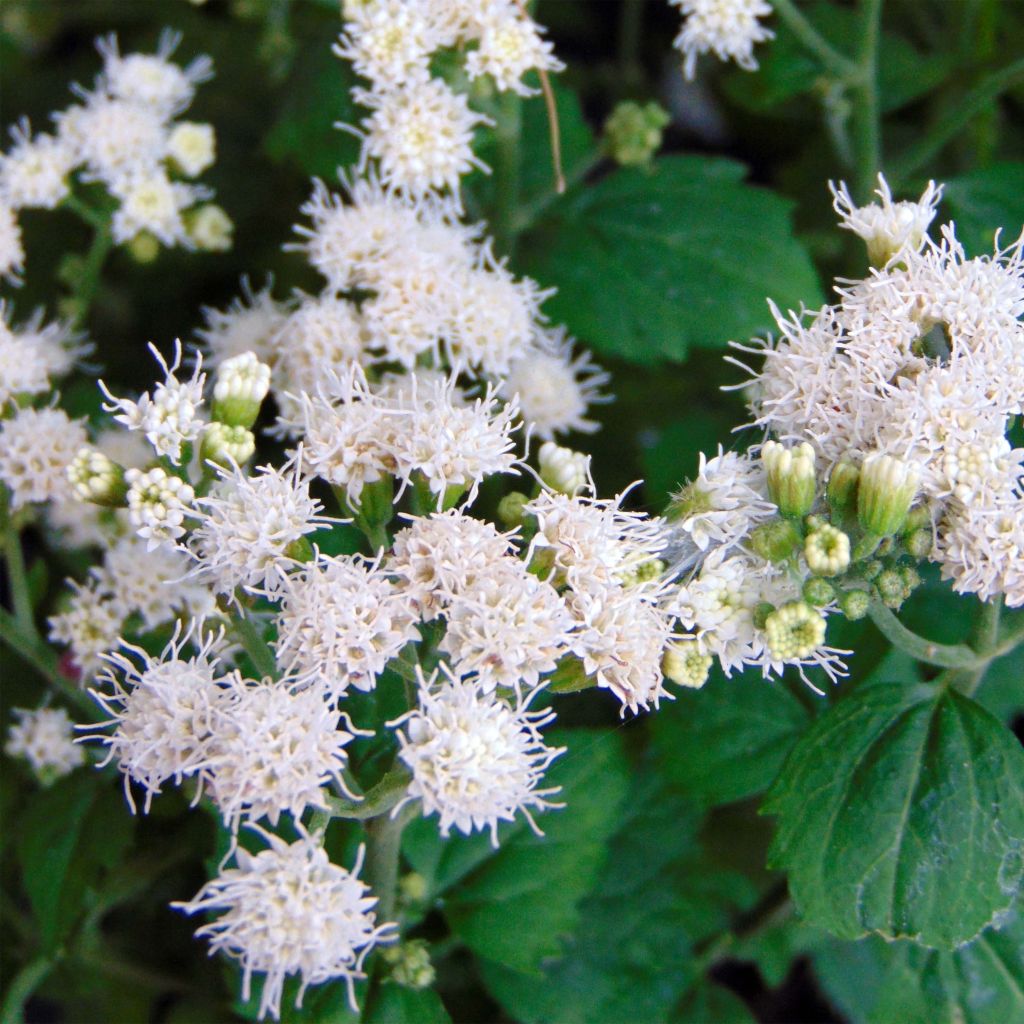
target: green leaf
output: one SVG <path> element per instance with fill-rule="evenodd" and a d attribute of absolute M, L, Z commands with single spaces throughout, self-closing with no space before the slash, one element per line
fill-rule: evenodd
<path fill-rule="evenodd" d="M 1003 229 L 1003 244 L 1014 241 L 1024 225 L 1024 164 L 1017 162 L 1006 162 L 991 165 L 948 180 L 945 185 L 944 200 L 955 218 L 957 236 L 971 255 L 992 253 L 995 231 Z"/>
<path fill-rule="evenodd" d="M 693 965 L 693 944 L 726 927 L 737 910 L 749 906 L 756 892 L 742 876 L 723 868 L 705 852 L 697 839 L 702 817 L 695 804 L 666 789 L 663 782 L 650 772 L 638 772 L 601 876 L 581 908 L 580 921 L 560 960 L 545 965 L 543 978 L 483 960 L 479 966 L 486 985 L 512 1017 L 530 1024 L 556 1020 L 561 1024 L 614 1024 L 632 1019 L 649 1024 L 668 1020 L 672 1008 L 695 979 Z"/>
<path fill-rule="evenodd" d="M 563 937 L 573 933 L 579 918 L 578 904 L 594 883 L 606 856 L 606 843 L 618 823 L 620 806 L 627 791 L 628 769 L 620 733 L 580 730 L 550 737 L 569 749 L 546 774 L 545 783 L 564 787 L 560 797 L 566 808 L 543 815 L 538 822 L 547 834 L 538 836 L 523 826 L 503 840 L 500 849 L 472 871 L 449 893 L 443 909 L 453 930 L 479 957 L 522 972 L 539 972 L 542 960 L 561 954 Z"/>
<path fill-rule="evenodd" d="M 789 203 L 768 190 L 744 184 L 745 167 L 731 160 L 673 155 L 656 161 L 651 170 L 621 169 L 552 208 L 550 218 L 521 245 L 525 268 L 539 280 L 558 286 L 558 293 L 544 306 L 547 312 L 595 349 L 640 363 L 683 359 L 692 345 L 722 347 L 729 339 L 745 339 L 770 326 L 767 296 L 783 307 L 821 302 L 821 292 L 807 252 L 793 237 Z"/>
<path fill-rule="evenodd" d="M 131 819 L 118 793 L 109 788 L 100 789 L 101 780 L 88 773 L 78 771 L 36 796 L 19 824 L 18 854 L 24 887 L 40 930 L 40 940 L 45 951 L 56 948 L 86 908 L 82 903 L 87 889 L 97 883 L 104 870 L 114 866 L 131 837 Z"/>
<path fill-rule="evenodd" d="M 769 863 L 788 872 L 791 894 L 806 919 L 846 939 L 876 932 L 888 938 L 913 938 L 925 945 L 950 949 L 971 939 L 1011 905 L 1021 882 L 1024 835 L 1024 753 L 1015 737 L 986 710 L 955 690 L 884 682 L 862 686 L 820 718 L 792 750 L 762 808 L 779 819 Z"/>
<path fill-rule="evenodd" d="M 364 1011 L 362 1019 L 363 1024 L 451 1024 L 451 1019 L 438 994 L 432 989 L 415 990 L 390 982 L 384 982 Z"/>
<path fill-rule="evenodd" d="M 711 981 L 703 980 L 689 991 L 670 1018 L 670 1024 L 742 1024 L 753 1024 L 755 1018 L 745 1003 L 730 991 Z"/>
<path fill-rule="evenodd" d="M 678 690 L 676 702 L 665 706 L 650 722 L 655 754 L 667 778 L 691 797 L 710 805 L 738 800 L 764 791 L 771 784 L 790 749 L 812 721 L 810 712 L 781 681 L 768 681 L 749 675 L 728 679 L 716 670 L 701 690 Z"/>
<path fill-rule="evenodd" d="M 969 944 L 951 952 L 924 949 L 907 943 L 889 944 L 874 936 L 854 944 L 828 939 L 810 950 L 816 974 L 832 1002 L 856 1024 L 890 1024 L 893 1020 L 905 1024 L 997 1024 L 1024 1019 L 1024 921 L 1018 909 L 998 929 L 990 927 Z"/>

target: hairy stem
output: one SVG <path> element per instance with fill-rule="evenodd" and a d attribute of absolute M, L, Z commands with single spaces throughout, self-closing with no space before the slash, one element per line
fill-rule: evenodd
<path fill-rule="evenodd" d="M 974 671 L 983 662 L 977 650 L 964 644 L 950 645 L 934 642 L 912 631 L 901 622 L 894 612 L 878 601 L 873 601 L 869 610 L 873 623 L 892 644 L 918 661 L 942 668 Z"/>
<path fill-rule="evenodd" d="M 382 814 L 367 821 L 365 827 L 368 836 L 366 870 L 366 879 L 378 900 L 377 913 L 380 921 L 392 921 L 395 917 L 396 894 L 400 862 L 401 836 L 405 826 L 414 811 L 409 806 L 395 816 L 389 813 Z"/>
<path fill-rule="evenodd" d="M 949 681 L 968 696 L 973 696 L 983 681 L 988 666 L 997 647 L 999 627 L 1003 604 L 1001 595 L 980 604 L 972 629 L 970 644 L 977 653 L 981 661 L 977 667 L 958 673 Z"/>
<path fill-rule="evenodd" d="M 866 201 L 869 197 L 881 163 L 880 118 L 877 82 L 881 12 L 883 0 L 862 0 L 862 23 L 859 58 L 860 77 L 856 93 L 857 105 L 854 120 L 856 145 L 856 179 L 860 199 Z"/>

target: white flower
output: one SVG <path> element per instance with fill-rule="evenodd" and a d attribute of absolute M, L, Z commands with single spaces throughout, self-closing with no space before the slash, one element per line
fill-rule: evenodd
<path fill-rule="evenodd" d="M 533 556 L 548 564 L 574 588 L 583 590 L 623 579 L 640 566 L 658 557 L 667 542 L 665 522 L 650 519 L 643 514 L 624 511 L 621 506 L 625 493 L 610 500 L 601 500 L 585 495 L 573 497 L 553 492 L 545 491 L 525 506 L 525 513 L 536 518 L 538 530 L 530 544 Z"/>
<path fill-rule="evenodd" d="M 65 709 L 43 707 L 38 709 L 14 708 L 13 713 L 17 720 L 10 725 L 4 749 L 8 756 L 25 759 L 40 782 L 46 785 L 67 774 L 85 762 L 85 754 L 82 748 L 74 742 L 72 723 Z"/>
<path fill-rule="evenodd" d="M 523 96 L 535 95 L 538 90 L 523 84 L 522 77 L 529 70 L 561 71 L 565 65 L 553 55 L 553 44 L 541 37 L 539 27 L 532 19 L 523 16 L 514 2 L 492 1 L 484 4 L 477 26 L 479 45 L 466 56 L 466 70 L 471 80 L 484 74 L 490 75 L 500 91 L 511 89 Z"/>
<path fill-rule="evenodd" d="M 285 569 L 289 565 L 292 546 L 331 520 L 319 515 L 322 509 L 320 502 L 309 494 L 308 485 L 299 478 L 299 462 L 276 469 L 269 465 L 260 467 L 258 475 L 247 476 L 239 469 L 216 469 L 222 481 L 207 496 L 196 499 L 194 516 L 199 522 L 189 537 L 188 549 L 198 564 L 193 573 L 206 581 L 219 593 L 231 594 L 238 585 L 248 590 L 263 588 L 270 595 L 276 594 L 284 581 Z"/>
<path fill-rule="evenodd" d="M 102 86 L 117 99 L 134 101 L 151 109 L 156 113 L 166 117 L 178 112 L 191 104 L 196 85 L 211 78 L 213 73 L 212 62 L 208 56 L 198 57 L 183 69 L 169 60 L 180 41 L 180 34 L 166 30 L 161 34 L 156 55 L 136 53 L 120 56 L 116 35 L 112 34 L 97 41 L 97 48 L 104 59 Z"/>
<path fill-rule="evenodd" d="M 16 283 L 23 268 L 25 256 L 20 229 L 13 208 L 0 196 L 0 278 Z"/>
<path fill-rule="evenodd" d="M 231 249 L 233 242 L 234 224 L 223 208 L 213 203 L 206 203 L 190 210 L 186 219 L 186 227 L 189 239 L 199 250 L 206 252 L 225 252 Z"/>
<path fill-rule="evenodd" d="M 69 581 L 74 592 L 65 611 L 49 618 L 49 638 L 70 648 L 71 659 L 79 672 L 82 682 L 88 682 L 100 665 L 100 657 L 118 644 L 122 618 L 110 597 L 101 591 L 96 582 L 83 586 Z"/>
<path fill-rule="evenodd" d="M 349 761 L 345 748 L 357 733 L 346 716 L 327 703 L 319 687 L 296 690 L 284 682 L 244 680 L 236 673 L 224 678 L 228 688 L 209 744 L 209 791 L 227 826 L 236 831 L 244 815 L 251 823 L 265 817 L 275 826 L 282 812 L 288 811 L 297 823 L 307 808 L 327 808 L 323 787 L 332 783 L 353 800 L 342 775 Z"/>
<path fill-rule="evenodd" d="M 27 120 L 23 120 L 11 129 L 13 144 L 6 153 L 0 153 L 0 196 L 13 209 L 32 207 L 54 209 L 68 193 L 68 178 L 76 161 L 74 151 L 63 141 L 48 134 L 40 134 L 32 138 Z"/>
<path fill-rule="evenodd" d="M 24 347 L 18 351 L 26 358 L 41 362 L 48 377 L 61 377 L 71 372 L 81 358 L 92 350 L 92 345 L 84 342 L 82 333 L 75 330 L 70 321 L 52 321 L 44 324 L 45 311 L 40 307 L 23 323 L 19 325 L 14 333 L 22 344 L 31 350 L 31 357 Z M 0 319 L 4 318 L 4 304 L 0 301 Z M 5 332 L 0 327 L 0 337 Z"/>
<path fill-rule="evenodd" d="M 622 714 L 628 709 L 636 714 L 640 708 L 658 707 L 661 697 L 672 697 L 664 688 L 661 665 L 666 646 L 675 638 L 671 616 L 656 604 L 660 589 L 642 584 L 627 586 L 609 585 L 575 590 L 567 599 L 567 604 L 580 623 L 574 649 L 581 658 L 586 675 L 593 676 L 599 687 L 610 689 L 622 703 Z"/>
<path fill-rule="evenodd" d="M 420 203 L 442 192 L 448 192 L 453 209 L 460 210 L 460 177 L 475 168 L 487 169 L 472 149 L 474 127 L 480 124 L 491 124 L 489 117 L 470 110 L 465 96 L 454 92 L 441 79 L 431 78 L 421 82 L 413 82 L 385 92 L 356 91 L 355 98 L 373 111 L 364 122 L 363 161 L 377 160 L 382 184 L 414 203 Z"/>
<path fill-rule="evenodd" d="M 128 469 L 125 474 L 125 480 L 128 484 L 127 500 L 129 521 L 140 537 L 146 540 L 150 550 L 175 540 L 185 533 L 184 521 L 186 514 L 193 515 L 194 489 L 180 477 L 169 474 L 160 466 L 148 470 Z"/>
<path fill-rule="evenodd" d="M 973 593 L 986 602 L 1001 594 L 1009 608 L 1024 605 L 1024 498 L 1018 495 L 1016 499 L 991 508 L 968 505 L 953 508 L 941 523 L 938 556 L 943 578 L 953 580 L 953 589 L 960 593 Z"/>
<path fill-rule="evenodd" d="M 421 0 L 379 0 L 363 5 L 345 5 L 346 29 L 332 49 L 337 56 L 351 61 L 356 72 L 370 79 L 378 89 L 397 88 L 411 81 L 420 81 L 427 77 L 429 56 L 436 48 L 439 42 L 430 16 L 429 3 Z"/>
<path fill-rule="evenodd" d="M 538 468 L 540 477 L 543 483 L 552 490 L 573 497 L 585 490 L 593 491 L 594 487 L 590 469 L 591 457 L 581 452 L 559 446 L 551 441 L 546 441 L 540 447 L 538 454 Z"/>
<path fill-rule="evenodd" d="M 452 596 L 447 609 L 447 629 L 438 647 L 450 656 L 455 670 L 463 676 L 475 671 L 480 687 L 532 688 L 538 685 L 541 675 L 555 669 L 558 660 L 574 644 L 576 622 L 553 587 L 528 572 L 520 559 L 503 558 L 475 576 L 475 580 Z"/>
<path fill-rule="evenodd" d="M 322 836 L 310 836 L 298 822 L 299 839 L 292 844 L 258 829 L 270 847 L 254 855 L 239 846 L 235 853 L 237 867 L 229 868 L 205 885 L 191 902 L 173 905 L 191 914 L 221 912 L 219 917 L 196 932 L 197 937 L 210 939 L 211 952 L 222 952 L 240 963 L 243 975 L 242 998 L 248 1002 L 253 974 L 265 974 L 258 1016 L 278 1019 L 285 977 L 298 975 L 302 981 L 296 1005 L 300 1007 L 306 987 L 339 978 L 346 982 L 353 1013 L 357 1011 L 352 983 L 364 977 L 362 961 L 374 946 L 394 939 L 396 925 L 377 925 L 373 909 L 377 901 L 358 877 L 364 859 L 362 846 L 351 872 L 330 862 L 321 844 Z"/>
<path fill-rule="evenodd" d="M 680 7 L 685 19 L 673 45 L 684 54 L 684 76 L 691 80 L 695 75 L 698 56 L 712 51 L 722 61 L 733 60 L 744 70 L 753 71 L 758 67 L 753 51 L 754 44 L 774 38 L 774 34 L 757 20 L 772 13 L 772 6 L 764 0 L 670 0 L 673 5 Z"/>
<path fill-rule="evenodd" d="M 397 577 L 402 588 L 418 606 L 424 619 L 431 619 L 437 610 L 446 606 L 458 595 L 464 593 L 489 574 L 493 565 L 511 554 L 511 534 L 501 534 L 489 523 L 469 516 L 460 510 L 454 508 L 446 512 L 412 518 L 410 525 L 395 535 L 392 552 L 385 566 L 389 574 Z"/>
<path fill-rule="evenodd" d="M 394 723 L 401 746 L 399 757 L 413 774 L 405 801 L 421 799 L 424 815 L 438 814 L 441 834 L 446 837 L 453 827 L 465 834 L 487 828 L 496 847 L 498 822 L 512 821 L 520 810 L 536 833 L 540 834 L 531 813 L 555 807 L 547 798 L 558 794 L 559 788 L 539 789 L 545 769 L 564 749 L 545 746 L 540 730 L 555 718 L 553 710 L 529 711 L 532 694 L 516 696 L 514 704 L 505 703 L 475 679 L 461 679 L 442 663 L 444 676 L 438 686 L 436 670 L 427 680 L 420 674 L 419 706 Z"/>
<path fill-rule="evenodd" d="M 419 639 L 416 610 L 407 594 L 390 581 L 378 564 L 353 557 L 320 556 L 289 576 L 281 596 L 281 609 L 277 619 L 276 657 L 280 668 L 304 680 L 309 679 L 319 684 L 331 700 L 337 700 L 351 686 L 368 692 L 376 685 L 376 677 L 408 642 Z"/>
<path fill-rule="evenodd" d="M 594 364 L 586 351 L 573 356 L 571 340 L 566 338 L 564 330 L 542 332 L 534 337 L 539 343 L 530 346 L 512 360 L 507 373 L 500 382 L 501 393 L 507 397 L 518 396 L 524 421 L 538 437 L 548 441 L 558 434 L 574 431 L 589 433 L 597 429 L 597 424 L 585 416 L 590 405 L 608 401 L 609 397 L 602 394 L 601 389 L 610 379 L 607 373 Z"/>
<path fill-rule="evenodd" d="M 201 310 L 207 325 L 196 332 L 215 366 L 230 358 L 251 351 L 263 362 L 272 362 L 273 338 L 286 318 L 285 310 L 271 296 L 269 282 L 261 291 L 253 292 L 248 279 L 242 279 L 242 294 L 225 311 L 206 307 Z"/>
<path fill-rule="evenodd" d="M 29 503 L 68 499 L 72 497 L 71 486 L 67 478 L 67 469 L 88 438 L 81 421 L 70 419 L 63 410 L 56 408 L 37 409 L 25 407 L 16 410 L 13 416 L 0 422 L 0 479 L 10 491 L 12 507 L 17 508 Z"/>
<path fill-rule="evenodd" d="M 157 348 L 150 343 L 149 348 L 165 373 L 165 381 L 156 385 L 152 393 L 145 392 L 137 402 L 114 397 L 100 380 L 100 387 L 110 404 L 103 405 L 106 411 L 116 413 L 115 420 L 134 430 L 142 432 L 158 454 L 166 456 L 176 465 L 181 461 L 183 444 L 194 440 L 202 430 L 203 422 L 198 412 L 203 400 L 203 389 L 206 377 L 201 371 L 202 358 L 199 354 L 191 379 L 179 381 L 175 375 L 182 358 L 181 341 L 175 340 L 175 360 L 169 367 Z"/>
<path fill-rule="evenodd" d="M 215 159 L 215 136 L 213 127 L 209 124 L 183 121 L 175 124 L 168 137 L 167 153 L 184 175 L 193 179 L 213 164 Z"/>
<path fill-rule="evenodd" d="M 756 524 L 774 515 L 777 509 L 765 496 L 767 482 L 763 466 L 759 460 L 731 451 L 724 453 L 720 445 L 717 455 L 709 459 L 701 452 L 697 476 L 673 495 L 669 516 L 676 528 L 689 536 L 700 551 L 704 552 L 713 546 L 721 546 L 728 550 L 742 543 Z"/>
<path fill-rule="evenodd" d="M 182 215 L 184 211 L 206 194 L 194 186 L 170 180 L 165 171 L 158 169 L 135 175 L 127 175 L 112 186 L 111 190 L 120 203 L 112 218 L 112 234 L 117 243 L 128 243 L 141 233 L 147 233 L 167 247 L 191 244 Z"/>
<path fill-rule="evenodd" d="M 30 396 L 49 391 L 50 383 L 47 363 L 43 347 L 32 342 L 10 328 L 6 320 L 6 308 L 0 303 L 0 409 L 20 395 Z"/>
<path fill-rule="evenodd" d="M 89 692 L 110 717 L 102 726 L 113 726 L 112 731 L 91 734 L 89 738 L 102 742 L 109 748 L 104 764 L 115 761 L 124 777 L 125 795 L 134 813 L 135 807 L 130 782 L 144 789 L 144 811 L 149 811 L 153 796 L 159 794 L 165 781 L 180 785 L 185 778 L 196 778 L 199 784 L 195 799 L 199 799 L 204 784 L 208 782 L 211 744 L 220 727 L 219 719 L 226 697 L 217 675 L 218 660 L 213 651 L 220 638 L 213 634 L 198 638 L 196 653 L 186 658 L 182 652 L 193 640 L 192 633 L 176 631 L 173 638 L 158 657 L 122 640 L 119 645 L 125 650 L 103 655 L 106 664 L 98 679 L 102 687 Z"/>
<path fill-rule="evenodd" d="M 894 203 L 888 183 L 880 172 L 876 192 L 881 202 L 859 207 L 855 206 L 845 183 L 841 182 L 838 187 L 830 182 L 834 209 L 841 216 L 840 226 L 855 233 L 866 242 L 871 265 L 880 267 L 906 246 L 916 251 L 923 245 L 944 189 L 930 180 L 920 199 L 915 202 L 903 201 Z"/>

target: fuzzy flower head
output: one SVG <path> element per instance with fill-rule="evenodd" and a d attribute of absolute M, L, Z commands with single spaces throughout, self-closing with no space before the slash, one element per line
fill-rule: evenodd
<path fill-rule="evenodd" d="M 90 693 L 110 718 L 103 725 L 114 729 L 91 735 L 109 748 L 104 764 L 115 761 L 124 777 L 125 794 L 134 813 L 135 805 L 131 782 L 144 791 L 144 810 L 148 812 L 152 799 L 168 780 L 179 786 L 185 778 L 197 778 L 201 788 L 209 779 L 209 757 L 224 696 L 217 675 L 218 662 L 213 650 L 220 639 L 213 635 L 200 639 L 197 652 L 188 657 L 184 651 L 193 639 L 190 633 L 177 632 L 162 653 L 156 657 L 122 640 L 122 650 L 103 655 L 106 665 L 99 677 L 99 686 Z"/>
<path fill-rule="evenodd" d="M 263 588 L 273 595 L 282 585 L 292 546 L 331 520 L 321 517 L 322 505 L 309 494 L 308 484 L 301 480 L 297 463 L 277 469 L 269 465 L 260 468 L 258 475 L 248 476 L 239 469 L 217 468 L 221 481 L 208 496 L 197 499 L 195 517 L 199 522 L 188 539 L 188 549 L 197 563 L 196 576 L 209 582 L 218 593 L 231 594 L 238 585 L 249 590 Z"/>
<path fill-rule="evenodd" d="M 711 52 L 722 61 L 733 60 L 746 71 L 757 70 L 758 64 L 753 55 L 753 45 L 774 38 L 774 33 L 762 25 L 758 19 L 772 14 L 772 6 L 764 0 L 670 0 L 674 5 L 679 7 L 685 18 L 682 27 L 673 44 L 684 56 L 684 75 L 689 81 L 695 77 L 698 56 Z"/>
<path fill-rule="evenodd" d="M 336 700 L 351 686 L 367 692 L 376 685 L 376 677 L 409 641 L 420 639 L 414 624 L 418 618 L 410 597 L 390 580 L 377 564 L 352 557 L 320 556 L 297 573 L 290 574 L 282 593 L 281 610 L 277 620 L 276 657 L 281 668 L 302 679 L 309 679 L 320 685 L 329 699 Z"/>
<path fill-rule="evenodd" d="M 379 0 L 363 5 L 345 4 L 346 30 L 331 50 L 340 58 L 350 60 L 357 73 L 371 80 L 375 88 L 383 90 L 397 88 L 411 81 L 421 81 L 427 77 L 429 57 L 439 42 L 427 2 L 419 0 Z"/>
<path fill-rule="evenodd" d="M 994 508 L 971 506 L 954 506 L 943 520 L 938 558 L 943 578 L 952 581 L 953 589 L 959 593 L 974 593 L 982 600 L 990 600 L 1002 594 L 1005 604 L 1012 608 L 1024 606 L 1024 498 L 1019 497 Z"/>
<path fill-rule="evenodd" d="M 285 320 L 286 310 L 272 298 L 270 282 L 260 291 L 254 291 L 248 280 L 243 278 L 241 295 L 224 311 L 205 306 L 202 311 L 206 326 L 194 332 L 203 344 L 211 362 L 216 366 L 233 357 L 252 351 L 261 362 L 272 362 L 275 335 Z"/>
<path fill-rule="evenodd" d="M 855 233 L 865 241 L 871 266 L 882 267 L 896 254 L 906 247 L 916 252 L 922 247 L 944 189 L 930 180 L 920 200 L 894 202 L 889 186 L 883 175 L 879 173 L 876 193 L 880 201 L 861 207 L 855 206 L 845 183 L 841 182 L 838 187 L 830 182 L 834 209 L 841 217 L 840 226 Z"/>
<path fill-rule="evenodd" d="M 25 760 L 38 780 L 44 785 L 48 785 L 67 774 L 86 761 L 84 750 L 74 742 L 73 725 L 66 710 L 42 707 L 37 709 L 15 708 L 13 712 L 16 719 L 9 728 L 4 750 L 8 756 Z"/>
<path fill-rule="evenodd" d="M 377 161 L 382 184 L 416 205 L 446 192 L 450 203 L 457 210 L 462 207 L 459 197 L 461 176 L 476 168 L 487 169 L 472 151 L 473 133 L 477 125 L 491 123 L 489 118 L 470 109 L 465 96 L 456 93 L 441 79 L 432 78 L 383 92 L 359 92 L 356 98 L 373 111 L 364 122 L 363 162 Z"/>
<path fill-rule="evenodd" d="M 112 218 L 112 231 L 115 242 L 129 243 L 141 235 L 150 235 L 166 247 L 192 244 L 186 229 L 183 212 L 209 194 L 195 186 L 172 181 L 164 170 L 156 169 L 147 172 L 124 177 L 110 188 L 120 203 Z"/>
<path fill-rule="evenodd" d="M 12 144 L 6 153 L 0 153 L 0 195 L 13 209 L 36 208 L 54 209 L 68 193 L 68 178 L 76 161 L 74 150 L 62 140 L 44 133 L 32 137 L 27 120 L 23 120 L 11 129 Z"/>
<path fill-rule="evenodd" d="M 10 491 L 12 508 L 19 508 L 27 504 L 68 499 L 72 497 L 71 485 L 67 478 L 67 469 L 88 438 L 81 421 L 70 419 L 64 411 L 58 408 L 37 409 L 25 407 L 17 410 L 11 417 L 0 422 L 0 480 Z"/>
<path fill-rule="evenodd" d="M 150 549 L 175 541 L 185 533 L 185 516 L 193 514 L 192 504 L 195 496 L 193 488 L 178 476 L 170 474 L 160 466 L 145 471 L 133 468 L 125 471 L 125 482 L 129 485 L 126 496 L 129 522 L 140 537 L 146 540 Z"/>
<path fill-rule="evenodd" d="M 176 465 L 181 460 L 183 445 L 194 440 L 202 430 L 203 422 L 199 415 L 206 375 L 201 372 L 201 356 L 197 357 L 196 366 L 190 379 L 180 382 L 175 375 L 182 361 L 182 349 L 180 341 L 175 342 L 175 360 L 169 367 L 156 347 L 150 343 L 150 350 L 164 371 L 165 379 L 150 392 L 144 393 L 137 402 L 114 397 L 101 380 L 100 387 L 108 400 L 103 409 L 116 414 L 113 418 L 130 429 L 142 432 L 158 454 L 168 457 Z"/>
<path fill-rule="evenodd" d="M 534 830 L 539 834 L 530 810 L 542 811 L 557 806 L 546 799 L 557 794 L 558 788 L 539 789 L 545 769 L 565 749 L 546 747 L 540 729 L 554 719 L 554 711 L 529 711 L 530 695 L 516 698 L 514 704 L 504 702 L 473 678 L 462 679 L 442 664 L 443 675 L 439 683 L 437 670 L 426 680 L 420 675 L 419 707 L 394 723 L 401 746 L 399 757 L 413 774 L 406 800 L 422 800 L 424 815 L 438 814 L 441 834 L 446 837 L 453 827 L 464 834 L 489 829 L 493 845 L 497 847 L 497 828 L 500 821 L 511 821 L 520 810 Z"/>
<path fill-rule="evenodd" d="M 43 348 L 11 329 L 6 319 L 6 308 L 0 303 L 0 410 L 21 395 L 29 396 L 41 394 L 49 390 L 50 382 L 46 358 Z"/>
<path fill-rule="evenodd" d="M 279 1018 L 285 978 L 298 975 L 302 981 L 296 1005 L 300 1007 L 306 987 L 337 979 L 347 982 L 350 1006 L 355 1014 L 354 982 L 365 977 L 362 967 L 365 957 L 376 945 L 393 940 L 397 933 L 395 924 L 377 924 L 373 909 L 377 901 L 358 877 L 364 857 L 361 847 L 351 872 L 331 862 L 322 846 L 322 836 L 310 834 L 296 822 L 299 839 L 291 844 L 257 828 L 269 846 L 255 855 L 240 847 L 235 852 L 236 866 L 225 870 L 205 885 L 191 902 L 173 905 L 190 914 L 218 913 L 219 917 L 197 930 L 197 937 L 210 939 L 211 952 L 222 952 L 239 963 L 243 974 L 242 999 L 249 1001 L 253 974 L 265 974 L 259 1013 L 260 1018 Z"/>
<path fill-rule="evenodd" d="M 245 680 L 235 673 L 225 679 L 226 687 L 222 707 L 209 748 L 209 791 L 227 826 L 236 831 L 243 817 L 252 823 L 264 817 L 275 826 L 282 812 L 289 811 L 296 823 L 307 808 L 326 808 L 324 787 L 331 782 L 352 799 L 342 776 L 349 760 L 345 748 L 357 734 L 345 715 L 328 705 L 319 687 L 296 690 L 285 682 Z"/>
<path fill-rule="evenodd" d="M 87 682 L 101 665 L 101 657 L 118 645 L 123 620 L 116 603 L 93 580 L 88 586 L 72 583 L 73 592 L 65 610 L 49 618 L 49 639 L 68 646 L 71 659 L 83 682 Z"/>
<path fill-rule="evenodd" d="M 514 2 L 493 0 L 484 4 L 475 29 L 479 45 L 466 56 L 466 71 L 471 80 L 484 75 L 490 75 L 499 91 L 512 90 L 523 96 L 535 95 L 538 90 L 525 84 L 522 79 L 528 71 L 558 72 L 564 69 L 564 64 L 554 56 L 552 43 L 544 39 L 536 22 L 521 14 L 521 10 Z"/>
<path fill-rule="evenodd" d="M 0 280 L 6 280 L 16 284 L 19 280 L 19 275 L 23 268 L 25 256 L 21 232 L 14 210 L 0 192 Z"/>

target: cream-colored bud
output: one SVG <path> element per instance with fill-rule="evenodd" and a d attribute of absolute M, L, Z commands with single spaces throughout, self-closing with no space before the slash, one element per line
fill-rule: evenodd
<path fill-rule="evenodd" d="M 201 446 L 201 457 L 204 462 L 210 461 L 223 465 L 237 464 L 241 465 L 248 461 L 255 452 L 255 437 L 250 429 L 239 426 L 233 426 L 215 420 L 205 426 Z"/>
<path fill-rule="evenodd" d="M 697 689 L 702 687 L 707 681 L 712 663 L 712 657 L 701 652 L 697 640 L 679 640 L 666 646 L 662 659 L 662 672 L 667 679 L 685 687 Z"/>
<path fill-rule="evenodd" d="M 220 206 L 211 203 L 202 205 L 188 212 L 185 218 L 187 234 L 198 249 L 208 252 L 223 252 L 232 249 L 234 225 L 228 215 Z"/>
<path fill-rule="evenodd" d="M 770 655 L 780 661 L 793 661 L 808 657 L 823 643 L 826 632 L 826 621 L 823 615 L 804 601 L 795 601 L 786 604 L 772 612 L 766 619 L 764 630 Z"/>
<path fill-rule="evenodd" d="M 804 553 L 807 564 L 811 571 L 820 576 L 833 576 L 844 572 L 850 564 L 851 545 L 848 535 L 842 531 L 828 524 L 823 524 L 808 535 L 804 544 Z"/>
<path fill-rule="evenodd" d="M 245 352 L 222 363 L 218 371 L 214 388 L 213 419 L 231 426 L 252 427 L 258 415 L 260 407 L 269 390 L 271 372 L 269 366 L 259 361 L 253 352 Z"/>
<path fill-rule="evenodd" d="M 82 501 L 112 507 L 124 507 L 127 487 L 124 468 L 96 449 L 89 446 L 83 446 L 66 469 L 68 479 L 77 498 Z"/>
<path fill-rule="evenodd" d="M 801 518 L 809 513 L 813 506 L 816 492 L 815 455 L 812 446 L 805 442 L 791 448 L 774 441 L 767 441 L 762 448 L 761 457 L 767 473 L 769 495 L 784 517 Z"/>
<path fill-rule="evenodd" d="M 584 454 L 548 441 L 542 444 L 538 453 L 540 478 L 551 489 L 573 497 L 589 485 L 590 456 Z"/>
<path fill-rule="evenodd" d="M 215 135 L 212 125 L 183 121 L 177 123 L 168 137 L 167 150 L 169 156 L 180 171 L 188 177 L 196 177 L 213 164 L 215 157 Z"/>

